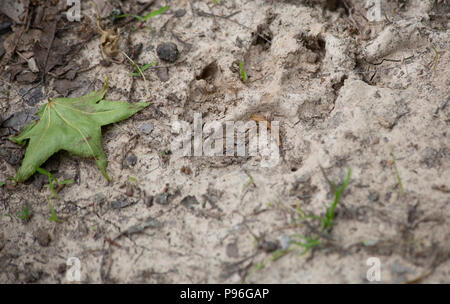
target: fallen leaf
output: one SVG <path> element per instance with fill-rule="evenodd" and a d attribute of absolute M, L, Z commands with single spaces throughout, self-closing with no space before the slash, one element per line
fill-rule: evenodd
<path fill-rule="evenodd" d="M 99 21 L 97 18 L 97 23 L 98 29 L 101 34 L 100 43 L 101 48 L 106 55 L 110 57 L 115 57 L 119 54 L 118 45 L 120 37 L 120 31 L 119 27 L 115 33 L 114 30 L 110 29 L 103 30 L 100 25 Z"/>
<path fill-rule="evenodd" d="M 106 171 L 107 159 L 102 147 L 101 136 L 101 126 L 124 120 L 150 104 L 145 102 L 133 103 L 118 101 L 111 101 L 103 99 L 108 87 L 108 78 L 102 89 L 77 98 L 57 98 L 49 101 L 38 110 L 39 120 L 33 121 L 23 129 L 19 135 L 10 137 L 13 142 L 24 145 L 29 138 L 29 143 L 22 164 L 17 173 L 16 178 L 19 182 L 25 181 L 52 155 L 60 150 L 65 150 L 75 155 L 83 157 L 93 157 L 105 178 L 111 180 Z"/>

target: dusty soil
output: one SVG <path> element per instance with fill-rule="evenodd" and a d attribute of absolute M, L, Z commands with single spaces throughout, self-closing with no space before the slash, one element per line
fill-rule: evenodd
<path fill-rule="evenodd" d="M 159 1 L 138 1 L 136 8 L 120 1 L 98 1 L 102 29 L 121 28 L 117 56 L 113 59 L 102 53 L 94 8 L 86 1 L 82 1 L 80 22 L 52 21 L 68 9 L 63 2 L 46 10 L 37 22 L 39 7 L 29 7 L 29 25 L 15 24 L 0 36 L 4 50 L 10 51 L 19 32 L 24 31 L 9 61 L 3 65 L 0 100 L 1 124 L 0 182 L 15 175 L 26 148 L 11 143 L 7 137 L 18 132 L 49 97 L 64 96 L 76 97 L 101 87 L 107 75 L 110 81 L 109 100 L 152 101 L 152 105 L 129 119 L 103 128 L 103 145 L 108 158 L 108 172 L 114 181 L 108 183 L 91 159 L 83 159 L 61 151 L 49 159 L 43 167 L 61 179 L 73 178 L 75 182 L 61 189 L 51 202 L 61 223 L 50 221 L 47 179 L 38 173 L 23 185 L 10 182 L 0 188 L 0 282 L 68 283 L 66 260 L 73 256 L 80 260 L 82 282 L 212 283 L 367 283 L 368 258 L 377 257 L 381 264 L 381 282 L 450 283 L 450 91 L 450 61 L 449 2 L 429 0 L 381 0 L 382 20 L 369 22 L 366 1 L 239 1 L 231 0 L 175 1 L 164 14 L 151 18 L 143 25 L 132 17 L 111 22 L 112 9 L 136 13 L 148 3 L 152 3 L 141 15 L 167 4 Z M 204 123 L 249 120 L 256 116 L 280 123 L 280 162 L 272 168 L 262 168 L 261 157 L 183 157 L 171 153 L 172 125 L 177 120 L 192 122 L 194 113 L 202 113 Z M 332 232 L 323 232 L 317 220 L 301 217 L 305 214 L 324 216 L 335 196 L 329 182 L 342 183 L 350 167 L 352 177 L 336 208 Z M 174 63 L 164 62 L 157 57 L 157 46 L 164 42 L 175 42 L 180 53 Z M 129 75 L 135 69 L 120 51 L 126 52 L 141 66 L 153 61 L 159 64 L 144 71 L 147 80 Z M 295 244 L 298 235 L 318 239 L 320 243 L 302 255 L 303 247 Z M 240 80 L 239 59 L 249 77 L 246 83 Z M 25 205 L 32 211 L 29 219 L 19 218 Z M 29 61 L 32 57 L 38 62 L 37 70 Z"/>

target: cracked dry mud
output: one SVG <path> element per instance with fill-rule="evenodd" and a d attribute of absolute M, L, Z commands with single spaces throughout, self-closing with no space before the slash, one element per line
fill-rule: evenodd
<path fill-rule="evenodd" d="M 140 65 L 159 60 L 155 49 L 162 42 L 175 42 L 180 53 L 175 64 L 159 63 L 160 67 L 145 71 L 152 105 L 126 121 L 103 128 L 103 145 L 108 158 L 108 172 L 114 181 L 108 184 L 92 160 L 81 159 L 62 152 L 52 157 L 44 167 L 60 178 L 75 178 L 75 183 L 62 189 L 52 203 L 62 223 L 49 222 L 46 180 L 36 174 L 31 181 L 11 189 L 0 188 L 0 282 L 66 283 L 66 259 L 77 256 L 81 263 L 81 282 L 216 283 L 367 283 L 368 257 L 379 257 L 381 264 L 381 282 L 450 283 L 450 106 L 449 3 L 445 1 L 380 1 L 385 18 L 377 23 L 360 17 L 368 12 L 363 1 L 349 1 L 355 8 L 351 15 L 345 7 L 334 8 L 331 1 L 225 1 L 218 5 L 211 1 L 176 1 L 167 13 L 151 20 L 151 29 L 139 29 L 131 34 L 132 45 L 143 44 L 143 51 L 136 61 Z M 280 123 L 280 162 L 273 168 L 261 168 L 261 157 L 181 157 L 169 152 L 175 135 L 171 130 L 176 120 L 192 122 L 195 113 L 202 113 L 203 122 L 247 121 L 255 114 Z M 131 80 L 129 62 L 102 67 L 98 39 L 94 39 L 80 50 L 77 60 L 88 60 L 94 68 L 76 76 L 83 85 L 69 95 L 78 96 L 100 87 L 107 75 L 111 80 L 107 99 L 139 101 L 147 94 L 142 79 Z M 292 252 L 271 262 L 273 251 L 287 247 L 294 236 L 312 234 L 311 226 L 299 219 L 298 205 L 306 213 L 323 215 L 333 200 L 333 194 L 320 166 L 331 181 L 342 182 L 349 167 L 352 171 L 351 181 L 339 203 L 332 233 L 308 254 L 299 255 L 301 249 L 291 243 Z M 28 87 L 12 82 L 11 96 L 0 104 L 3 118 L 13 116 L 15 126 L 21 126 L 46 99 L 30 105 L 17 94 Z M 0 181 L 14 175 L 24 150 L 8 141 L 4 127 L 1 131 Z M 26 223 L 15 216 L 25 203 L 32 209 L 32 218 Z M 83 3 L 82 15 L 94 24 L 94 11 Z M 245 84 L 240 79 L 238 60 L 242 60 L 249 79 Z M 50 82 L 44 88 L 45 96 L 57 96 Z M 229 18 L 213 17 L 204 13 L 226 16 L 239 11 Z M 157 0 L 152 8 L 166 5 Z M 127 49 L 124 37 L 119 48 Z"/>

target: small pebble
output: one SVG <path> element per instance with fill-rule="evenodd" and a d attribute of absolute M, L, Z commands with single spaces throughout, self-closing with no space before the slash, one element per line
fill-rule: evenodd
<path fill-rule="evenodd" d="M 36 233 L 35 237 L 39 244 L 40 245 L 43 247 L 48 247 L 51 240 L 51 239 L 50 235 L 45 230 L 41 229 L 39 229 Z"/>
<path fill-rule="evenodd" d="M 165 82 L 169 80 L 170 79 L 169 72 L 168 74 L 169 70 L 168 68 L 159 68 L 157 71 L 157 76 L 161 82 Z"/>
<path fill-rule="evenodd" d="M 195 196 L 188 195 L 181 200 L 180 204 L 187 208 L 191 208 L 194 205 L 200 204 L 199 203 Z"/>
<path fill-rule="evenodd" d="M 236 243 L 234 242 L 229 244 L 226 247 L 226 253 L 228 257 L 234 258 L 238 258 L 239 256 L 239 251 Z"/>
<path fill-rule="evenodd" d="M 180 169 L 180 173 L 181 172 L 187 175 L 190 175 L 192 171 L 191 170 L 189 167 L 182 166 Z"/>
<path fill-rule="evenodd" d="M 94 203 L 98 204 L 102 204 L 104 203 L 106 199 L 106 195 L 100 192 L 96 193 L 93 197 Z"/>
<path fill-rule="evenodd" d="M 132 197 L 134 193 L 133 188 L 131 185 L 127 185 L 126 191 L 126 195 L 129 197 Z"/>
<path fill-rule="evenodd" d="M 155 202 L 158 204 L 163 205 L 167 205 L 168 203 L 168 193 L 163 193 L 159 195 L 156 198 Z"/>
<path fill-rule="evenodd" d="M 126 159 L 128 165 L 131 166 L 135 166 L 137 162 L 137 156 L 133 154 L 129 154 Z"/>
<path fill-rule="evenodd" d="M 146 134 L 144 135 L 148 135 L 151 134 L 154 128 L 153 124 L 151 123 L 143 123 L 140 127 L 139 129 L 141 133 Z"/>
<path fill-rule="evenodd" d="M 158 45 L 157 48 L 157 54 L 160 59 L 166 61 L 173 63 L 177 60 L 179 53 L 178 49 L 176 44 L 172 42 L 167 42 L 169 43 L 163 43 Z"/>
<path fill-rule="evenodd" d="M 66 263 L 62 263 L 60 264 L 59 264 L 57 268 L 57 272 L 60 274 L 64 274 L 66 271 L 67 267 Z"/>
<path fill-rule="evenodd" d="M 143 227 L 144 226 L 146 228 L 150 228 L 157 229 L 162 227 L 162 223 L 160 222 L 156 219 L 150 216 L 144 221 Z"/>
<path fill-rule="evenodd" d="M 179 9 L 175 11 L 174 14 L 175 17 L 179 18 L 183 17 L 186 13 L 186 10 L 184 9 Z"/>
<path fill-rule="evenodd" d="M 134 204 L 136 202 L 131 202 L 124 200 L 118 200 L 111 203 L 111 208 L 114 209 L 121 209 L 129 206 Z"/>
<path fill-rule="evenodd" d="M 276 241 L 264 241 L 261 245 L 260 243 L 260 248 L 264 250 L 266 252 L 272 252 L 276 250 L 280 247 L 279 243 Z"/>
<path fill-rule="evenodd" d="M 374 202 L 378 201 L 379 199 L 379 194 L 376 192 L 370 192 L 368 196 L 369 201 Z"/>

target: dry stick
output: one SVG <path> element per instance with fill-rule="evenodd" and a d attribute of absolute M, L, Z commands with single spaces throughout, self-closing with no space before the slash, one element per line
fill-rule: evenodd
<path fill-rule="evenodd" d="M 28 59 L 22 54 L 18 51 L 16 50 L 17 55 L 19 55 L 19 57 L 20 57 L 28 63 L 29 61 L 29 59 Z"/>
<path fill-rule="evenodd" d="M 337 188 L 335 184 L 331 181 L 330 180 L 327 175 L 324 168 L 320 165 L 319 166 L 323 176 L 330 187 L 330 188 L 333 192 L 334 195 L 337 190 Z"/>
<path fill-rule="evenodd" d="M 400 62 L 411 59 L 412 58 L 414 58 L 414 55 L 412 55 L 406 58 L 401 59 L 403 60 L 395 59 L 391 59 L 383 58 L 380 62 L 376 63 L 373 63 L 364 59 L 366 62 L 372 65 L 381 65 L 384 61 L 393 62 Z"/>
<path fill-rule="evenodd" d="M 162 65 L 164 66 L 155 65 L 147 68 L 148 70 L 155 69 L 167 68 L 175 66 L 185 62 L 188 59 L 184 58 L 186 59 L 183 59 L 179 61 L 172 64 Z"/>

